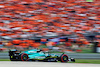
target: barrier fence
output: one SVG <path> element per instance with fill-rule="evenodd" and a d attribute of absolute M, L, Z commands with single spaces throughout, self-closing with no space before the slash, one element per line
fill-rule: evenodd
<path fill-rule="evenodd" d="M 80 53 L 64 53 L 66 54 L 70 57 L 77 59 L 100 59 L 100 54 L 92 54 Z M 0 59 L 9 59 L 8 53 L 0 53 Z M 60 53 L 54 53 L 60 55 L 62 54 Z"/>

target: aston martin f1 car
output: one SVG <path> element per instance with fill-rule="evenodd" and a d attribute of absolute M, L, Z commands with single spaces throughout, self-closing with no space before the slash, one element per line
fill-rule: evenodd
<path fill-rule="evenodd" d="M 47 52 L 45 52 L 39 49 L 34 49 L 26 51 L 22 51 L 22 52 L 15 49 L 11 49 L 13 50 L 9 50 L 9 56 L 11 61 L 38 61 L 51 62 L 55 62 L 59 61 L 64 62 L 72 61 L 75 62 L 75 59 L 74 58 L 70 58 L 65 54 L 64 53 L 60 55 L 54 54 Z"/>

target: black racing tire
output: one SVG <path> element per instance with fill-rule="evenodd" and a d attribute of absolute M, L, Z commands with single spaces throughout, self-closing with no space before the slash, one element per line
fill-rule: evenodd
<path fill-rule="evenodd" d="M 12 61 L 16 61 L 15 57 L 14 56 L 10 56 L 10 60 Z"/>
<path fill-rule="evenodd" d="M 20 56 L 20 60 L 23 61 L 28 61 L 29 57 L 28 58 L 28 54 L 24 53 L 23 52 Z"/>
<path fill-rule="evenodd" d="M 68 62 L 68 56 L 66 54 L 62 54 L 60 57 L 60 61 L 63 62 Z"/>

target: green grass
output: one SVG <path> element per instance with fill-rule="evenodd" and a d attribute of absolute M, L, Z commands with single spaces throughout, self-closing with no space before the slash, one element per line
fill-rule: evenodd
<path fill-rule="evenodd" d="M 93 51 L 93 49 L 82 49 L 82 52 L 80 53 L 92 53 Z"/>
<path fill-rule="evenodd" d="M 93 2 L 93 0 L 86 0 L 86 2 Z"/>
<path fill-rule="evenodd" d="M 75 62 L 67 62 L 70 63 L 85 63 L 96 64 L 100 64 L 100 59 L 75 59 Z M 11 61 L 8 59 L 0 59 L 0 61 Z"/>
<path fill-rule="evenodd" d="M 47 48 L 47 46 L 45 45 L 40 45 L 39 48 Z"/>
<path fill-rule="evenodd" d="M 10 61 L 10 59 L 0 59 L 0 61 Z"/>

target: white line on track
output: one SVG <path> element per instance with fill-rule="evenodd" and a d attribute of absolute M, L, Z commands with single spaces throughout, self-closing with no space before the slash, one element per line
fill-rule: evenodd
<path fill-rule="evenodd" d="M 91 64 L 77 63 L 64 63 L 50 62 L 21 62 L 17 61 L 19 62 L 13 61 L 15 62 L 9 61 L 0 61 L 0 67 L 100 67 L 100 64 Z"/>

